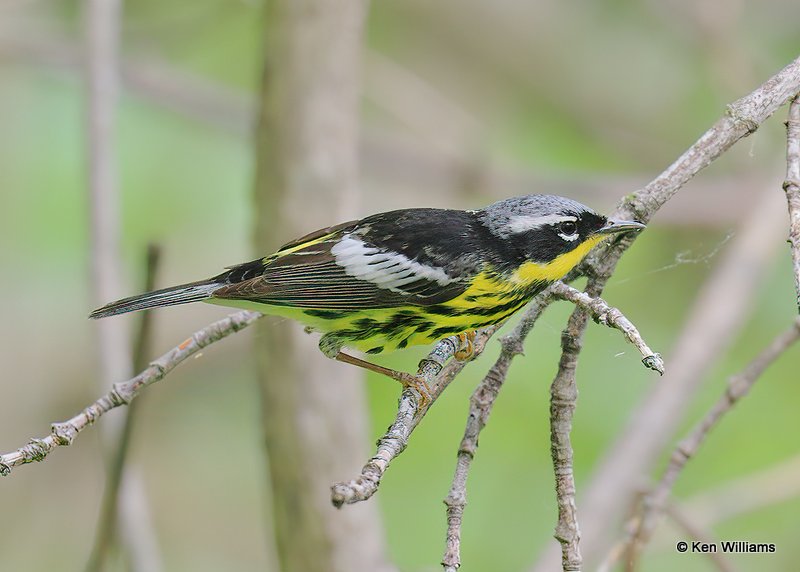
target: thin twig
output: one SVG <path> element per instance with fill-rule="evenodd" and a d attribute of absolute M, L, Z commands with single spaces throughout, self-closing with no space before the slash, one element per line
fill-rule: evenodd
<path fill-rule="evenodd" d="M 715 485 L 707 491 L 701 492 L 681 501 L 680 510 L 697 530 L 709 530 L 726 521 L 775 505 L 791 501 L 800 496 L 800 454 L 793 457 L 754 473 L 735 478 L 721 485 Z M 597 572 L 609 572 L 622 558 L 625 548 L 624 541 L 619 541 L 612 547 L 603 563 L 597 568 Z M 654 551 L 674 549 L 674 541 L 654 535 L 652 542 Z M 643 492 L 635 502 L 632 513 L 638 512 L 641 501 L 645 496 Z M 631 532 L 636 523 L 631 513 L 628 518 Z M 667 508 L 674 507 L 675 503 L 670 503 Z"/>
<path fill-rule="evenodd" d="M 800 56 L 749 95 L 736 101 L 728 106 L 724 115 L 669 167 L 644 188 L 624 198 L 611 217 L 647 222 L 680 188 L 737 142 L 753 132 L 780 107 L 800 91 Z M 586 327 L 588 315 L 584 308 L 576 308 L 570 319 L 563 338 L 563 347 L 559 370 L 554 381 L 559 399 L 566 397 L 562 410 L 571 412 L 574 407 L 573 396 L 577 396 L 574 374 L 580 352 L 580 340 Z M 635 235 L 627 235 L 589 255 L 572 276 L 582 274 L 589 276 L 586 291 L 592 297 L 599 297 L 621 256 L 633 242 Z M 598 552 L 604 541 L 597 527 L 593 527 L 590 536 L 590 553 Z M 555 568 L 555 553 L 545 552 L 536 569 L 549 571 Z M 609 496 L 605 502 L 594 501 L 604 506 L 604 511 L 591 513 L 593 523 L 608 522 L 610 516 L 605 508 L 611 501 Z M 565 422 L 572 417 L 567 413 L 559 429 L 553 428 L 553 436 L 568 437 L 569 424 Z M 572 451 L 567 439 L 558 439 L 554 446 L 565 452 Z M 614 501 L 616 506 L 623 506 L 618 493 Z M 570 522 L 570 529 L 578 530 L 577 521 Z M 571 534 L 572 542 L 577 543 L 577 534 Z M 564 553 L 562 549 L 562 564 L 564 564 Z M 557 474 L 563 468 L 556 467 Z"/>
<path fill-rule="evenodd" d="M 800 496 L 800 453 L 789 459 L 754 473 L 738 477 L 707 491 L 698 493 L 685 500 L 682 505 L 695 523 L 705 527 L 712 527 L 721 522 L 771 506 L 781 504 Z"/>
<path fill-rule="evenodd" d="M 417 376 L 426 382 L 430 390 L 429 399 L 423 400 L 419 392 L 412 388 L 405 388 L 401 395 L 395 420 L 386 432 L 378 441 L 376 454 L 364 465 L 359 475 L 350 481 L 335 483 L 331 488 L 331 502 L 337 507 L 362 501 L 369 499 L 377 490 L 383 475 L 391 462 L 395 458 L 404 450 L 413 431 L 435 401 L 464 367 L 468 361 L 453 360 L 446 363 L 456 352 L 463 348 L 461 339 L 456 335 L 439 341 L 432 351 L 420 362 Z M 484 349 L 486 343 L 499 328 L 500 324 L 477 331 L 470 360 L 480 355 Z"/>
<path fill-rule="evenodd" d="M 787 138 L 787 167 L 786 178 L 783 185 L 787 200 L 789 213 L 789 241 L 791 246 L 798 311 L 800 311 L 800 95 L 796 95 L 792 100 L 789 107 L 789 115 L 786 122 Z"/>
<path fill-rule="evenodd" d="M 189 338 L 154 361 L 143 371 L 136 376 L 123 382 L 116 383 L 111 390 L 69 420 L 51 425 L 51 434 L 45 437 L 32 439 L 29 444 L 0 456 L 0 476 L 8 476 L 15 467 L 36 461 L 41 461 L 57 447 L 70 445 L 81 432 L 110 410 L 122 405 L 127 405 L 139 394 L 142 389 L 162 379 L 179 364 L 205 347 L 250 325 L 263 316 L 259 312 L 241 311 L 215 322 L 196 332 Z"/>
<path fill-rule="evenodd" d="M 119 252 L 120 232 L 120 216 L 116 153 L 116 105 L 118 89 L 118 61 L 121 0 L 90 0 L 85 3 L 86 65 L 86 115 L 87 159 L 91 238 L 91 283 L 93 300 L 99 304 L 118 297 L 123 292 Z M 100 367 L 100 383 L 107 384 L 131 374 L 130 345 L 124 324 L 118 321 L 106 321 L 97 325 L 97 355 Z"/>
<path fill-rule="evenodd" d="M 444 502 L 447 507 L 447 523 L 446 548 L 442 562 L 445 572 L 455 572 L 460 566 L 460 551 L 461 529 L 464 509 L 466 505 L 466 484 L 468 473 L 478 445 L 478 437 L 487 422 L 497 396 L 506 378 L 508 370 L 514 357 L 523 353 L 523 341 L 551 300 L 549 290 L 535 300 L 525 311 L 520 321 L 511 333 L 501 338 L 501 353 L 494 364 L 470 397 L 470 409 L 464 434 L 458 451 L 456 468 L 450 490 Z"/>
<path fill-rule="evenodd" d="M 717 544 L 711 535 L 695 523 L 690 520 L 679 508 L 672 503 L 668 503 L 664 508 L 664 513 L 680 528 L 692 539 L 707 544 Z M 735 572 L 736 568 L 724 554 L 712 550 L 705 553 L 712 565 L 720 572 Z"/>
<path fill-rule="evenodd" d="M 101 503 L 100 515 L 98 519 L 95 542 L 86 568 L 87 572 L 98 571 L 102 569 L 109 549 L 113 544 L 116 531 L 120 487 L 139 401 L 134 401 L 129 404 L 117 446 L 114 450 L 106 480 L 106 486 Z M 149 354 L 152 332 L 152 311 L 146 310 L 140 313 L 138 331 L 134 339 L 133 352 L 134 371 L 140 371 L 147 367 L 147 358 Z M 160 250 L 157 245 L 150 244 L 147 251 L 145 278 L 142 292 L 148 292 L 155 289 L 155 278 L 160 256 Z"/>
<path fill-rule="evenodd" d="M 791 327 L 776 337 L 771 343 L 738 374 L 730 378 L 726 391 L 698 425 L 680 442 L 673 452 L 668 465 L 658 483 L 651 493 L 647 495 L 642 503 L 641 517 L 635 518 L 631 531 L 623 542 L 627 545 L 626 554 L 626 561 L 632 563 L 636 561 L 643 547 L 649 540 L 667 503 L 675 482 L 687 463 L 697 452 L 709 433 L 743 396 L 747 394 L 766 369 L 800 338 L 800 317 L 796 317 Z"/>
<path fill-rule="evenodd" d="M 620 330 L 633 345 L 642 353 L 644 366 L 663 374 L 664 366 L 661 357 L 649 348 L 633 324 L 617 309 L 610 306 L 602 299 L 592 297 L 558 281 L 552 285 L 534 300 L 512 332 L 500 340 L 502 347 L 500 355 L 471 396 L 469 413 L 465 430 L 458 453 L 456 469 L 449 493 L 444 502 L 447 507 L 447 531 L 446 550 L 442 562 L 445 572 L 454 572 L 460 567 L 460 539 L 463 514 L 466 503 L 466 482 L 471 463 L 477 450 L 479 436 L 487 422 L 497 396 L 505 380 L 511 363 L 515 356 L 523 354 L 523 342 L 538 318 L 553 299 L 562 299 L 586 308 L 598 323 Z"/>
<path fill-rule="evenodd" d="M 614 524 L 622 520 L 622 508 L 630 505 L 629 496 L 646 482 L 646 476 L 657 461 L 665 447 L 671 446 L 672 435 L 677 430 L 686 411 L 686 405 L 701 386 L 700 382 L 718 358 L 728 349 L 747 320 L 755 293 L 763 283 L 766 269 L 779 242 L 781 227 L 774 222 L 779 213 L 778 195 L 773 205 L 769 195 L 762 199 L 731 241 L 686 314 L 688 318 L 671 352 L 670 370 L 659 384 L 655 384 L 633 412 L 626 428 L 620 432 L 616 442 L 609 450 L 588 486 L 583 501 L 583 524 L 588 534 L 587 545 L 591 548 L 593 558 L 605 552 L 605 546 L 600 546 L 598 537 L 610 532 L 609 515 L 615 513 Z"/>
<path fill-rule="evenodd" d="M 569 301 L 589 311 L 596 322 L 621 331 L 629 342 L 636 347 L 643 357 L 642 361 L 645 366 L 663 375 L 665 370 L 663 360 L 660 354 L 650 349 L 633 323 L 624 316 L 620 310 L 611 306 L 601 298 L 591 296 L 561 282 L 556 282 L 551 288 L 552 295 L 557 298 Z"/>
<path fill-rule="evenodd" d="M 558 372 L 551 386 L 550 424 L 551 428 L 551 452 L 553 460 L 558 510 L 558 518 L 555 530 L 555 537 L 561 545 L 562 557 L 562 568 L 565 572 L 582 570 L 583 560 L 580 550 L 580 530 L 577 517 L 576 494 L 573 466 L 573 453 L 570 436 L 577 399 L 577 388 L 575 377 L 578 356 L 582 347 L 582 338 L 590 314 L 598 321 L 621 330 L 643 355 L 643 365 L 664 375 L 664 365 L 660 355 L 652 351 L 644 342 L 636 329 L 621 313 L 598 298 L 601 287 L 590 279 L 586 295 L 568 286 L 554 285 L 554 294 L 574 302 L 578 306 L 571 316 L 562 335 L 562 354 Z"/>
<path fill-rule="evenodd" d="M 561 566 L 564 571 L 574 571 L 581 570 L 583 561 L 580 549 L 580 530 L 577 517 L 576 495 L 573 467 L 573 452 L 570 435 L 572 427 L 572 421 L 578 394 L 575 376 L 578 355 L 582 346 L 582 338 L 588 318 L 588 311 L 584 308 L 576 308 L 570 317 L 561 337 L 562 353 L 558 371 L 551 385 L 550 396 L 551 452 L 555 477 L 555 485 L 558 513 L 554 536 L 561 546 Z"/>
<path fill-rule="evenodd" d="M 98 304 L 121 297 L 123 280 L 120 255 L 121 219 L 116 133 L 122 10 L 123 0 L 87 0 L 83 5 L 85 48 L 81 62 L 85 70 L 86 100 L 85 120 L 91 238 L 91 285 L 94 302 Z M 131 376 L 134 371 L 130 351 L 130 337 L 123 321 L 109 321 L 97 325 L 96 355 L 99 367 L 98 389 L 103 392 L 112 382 Z M 152 522 L 132 522 L 133 514 L 124 507 L 147 504 L 147 498 L 139 496 L 145 489 L 128 487 L 123 485 L 118 494 L 127 501 L 119 504 L 119 518 L 126 523 L 120 542 L 130 557 L 133 572 L 145 569 L 155 572 L 160 568 L 160 557 L 152 549 L 154 543 L 148 537 L 152 528 Z M 127 412 L 101 427 L 106 459 L 111 463 L 127 416 Z M 89 560 L 90 569 L 103 563 Z"/>

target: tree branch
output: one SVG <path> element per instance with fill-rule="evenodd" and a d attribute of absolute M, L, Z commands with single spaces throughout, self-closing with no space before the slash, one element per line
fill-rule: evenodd
<path fill-rule="evenodd" d="M 500 355 L 473 393 L 470 399 L 470 407 L 465 430 L 458 452 L 455 472 L 450 490 L 444 502 L 447 507 L 447 521 L 446 548 L 442 562 L 445 572 L 454 572 L 461 566 L 460 551 L 461 528 L 464 509 L 466 505 L 466 483 L 469 470 L 478 446 L 478 437 L 487 422 L 497 396 L 506 378 L 509 368 L 514 357 L 523 353 L 523 341 L 541 314 L 551 302 L 551 290 L 547 289 L 528 306 L 519 322 L 511 333 L 500 338 L 501 348 Z"/>
<path fill-rule="evenodd" d="M 129 404 L 116 447 L 110 452 L 112 457 L 108 472 L 95 534 L 95 541 L 86 568 L 86 572 L 100 571 L 104 568 L 106 556 L 114 541 L 117 531 L 118 509 L 121 487 L 136 415 L 138 400 Z M 134 370 L 138 371 L 147 367 L 147 357 L 150 351 L 150 343 L 152 335 L 152 311 L 148 309 L 140 313 L 138 328 L 134 341 L 132 355 Z M 145 267 L 145 278 L 142 291 L 147 292 L 155 290 L 155 277 L 160 257 L 160 249 L 155 244 L 148 245 Z"/>
<path fill-rule="evenodd" d="M 737 142 L 754 131 L 779 108 L 800 91 L 800 56 L 749 95 L 734 102 L 727 107 L 724 115 L 670 166 L 648 185 L 623 199 L 611 217 L 638 220 L 646 223 L 680 188 Z M 575 371 L 581 348 L 581 339 L 586 327 L 588 314 L 584 308 L 575 308 L 562 339 L 562 355 L 553 388 L 554 399 L 558 406 L 571 412 L 577 392 L 575 384 Z M 572 275 L 583 274 L 589 276 L 586 291 L 591 297 L 599 297 L 621 256 L 633 242 L 635 235 L 630 234 L 620 238 L 604 248 L 597 248 Z M 563 463 L 555 468 L 557 474 L 571 465 L 571 448 L 568 437 L 569 424 L 552 428 L 553 447 L 568 454 Z M 538 569 L 551 571 L 555 566 L 553 553 L 546 553 L 540 561 Z M 591 552 L 596 552 L 603 542 L 600 531 L 592 529 Z M 608 522 L 610 515 L 605 512 L 592 515 L 595 522 Z M 567 553 L 562 550 L 562 564 L 565 570 L 577 563 L 565 560 Z M 577 545 L 578 536 L 572 533 L 568 542 Z M 569 528 L 578 531 L 577 522 L 572 518 Z M 563 421 L 572 417 L 568 413 Z M 608 501 L 599 504 L 608 505 Z"/>
<path fill-rule="evenodd" d="M 707 544 L 715 543 L 715 540 L 704 530 L 695 523 L 690 520 L 680 509 L 673 504 L 668 503 L 664 508 L 664 512 L 672 521 L 676 525 L 686 533 L 691 538 Z M 711 564 L 720 572 L 735 572 L 736 568 L 724 554 L 713 551 L 706 554 Z"/>
<path fill-rule="evenodd" d="M 623 333 L 628 341 L 637 348 L 643 357 L 642 362 L 647 368 L 656 371 L 662 376 L 664 372 L 664 363 L 660 353 L 653 352 L 645 342 L 635 326 L 623 315 L 621 311 L 611 306 L 601 298 L 593 297 L 561 282 L 556 282 L 551 288 L 552 295 L 556 298 L 569 301 L 591 313 L 595 322 L 599 323 L 618 330 Z"/>
<path fill-rule="evenodd" d="M 736 478 L 705 492 L 696 493 L 681 504 L 695 522 L 704 527 L 712 527 L 719 523 L 766 507 L 783 503 L 800 496 L 800 453 L 789 459 L 754 473 Z"/>
<path fill-rule="evenodd" d="M 0 476 L 8 476 L 15 467 L 36 461 L 41 461 L 57 447 L 70 445 L 81 432 L 110 410 L 122 405 L 126 405 L 136 398 L 142 389 L 161 380 L 180 363 L 207 346 L 250 325 L 263 316 L 259 312 L 241 311 L 215 322 L 196 332 L 189 338 L 154 361 L 142 372 L 127 381 L 116 383 L 111 390 L 68 421 L 52 424 L 50 435 L 42 438 L 34 438 L 25 446 L 0 456 Z"/>
<path fill-rule="evenodd" d="M 460 539 L 463 514 L 466 503 L 466 483 L 469 470 L 478 446 L 478 438 L 487 422 L 497 396 L 504 382 L 513 358 L 523 353 L 523 342 L 546 307 L 555 299 L 565 300 L 587 309 L 598 323 L 620 330 L 633 345 L 642 353 L 645 366 L 663 374 L 664 366 L 660 355 L 652 351 L 643 340 L 637 329 L 619 310 L 608 305 L 604 300 L 592 298 L 574 288 L 557 281 L 538 296 L 525 311 L 521 320 L 510 334 L 501 338 L 502 349 L 499 357 L 473 393 L 470 400 L 470 409 L 465 430 L 458 453 L 456 469 L 449 493 L 444 502 L 447 507 L 447 526 L 446 549 L 442 562 L 445 572 L 455 572 L 460 565 Z M 574 490 L 574 486 L 557 487 L 558 495 Z M 559 505 L 570 506 L 570 501 L 559 496 Z M 568 475 L 562 475 L 564 480 L 572 479 L 571 470 Z"/>
<path fill-rule="evenodd" d="M 580 535 L 575 498 L 576 493 L 573 469 L 573 453 L 570 436 L 572 421 L 578 395 L 575 377 L 578 356 L 582 346 L 582 338 L 589 314 L 593 315 L 594 319 L 621 330 L 631 342 L 642 352 L 644 365 L 663 374 L 665 369 L 660 355 L 649 349 L 631 323 L 617 310 L 612 309 L 597 297 L 602 286 L 593 285 L 591 278 L 586 292 L 597 292 L 592 295 L 582 294 L 569 287 L 559 288 L 560 295 L 575 302 L 577 306 L 562 334 L 562 354 L 558 372 L 551 386 L 550 422 L 551 426 L 551 450 L 554 466 L 558 514 L 555 536 L 561 545 L 562 553 L 562 569 L 566 571 L 581 570 L 583 561 L 579 546 Z"/>
<path fill-rule="evenodd" d="M 775 338 L 770 345 L 748 364 L 742 372 L 730 378 L 726 391 L 698 425 L 676 447 L 659 482 L 650 494 L 646 496 L 642 504 L 641 516 L 632 523 L 632 531 L 623 542 L 627 545 L 625 552 L 629 563 L 635 562 L 643 547 L 649 540 L 666 506 L 674 484 L 689 460 L 694 457 L 709 433 L 734 406 L 737 402 L 747 394 L 766 369 L 800 338 L 800 317 L 796 317 L 790 328 Z"/>
<path fill-rule="evenodd" d="M 474 359 L 482 353 L 486 343 L 502 324 L 498 324 L 479 331 L 475 336 L 472 354 L 467 361 L 454 360 L 446 363 L 458 351 L 464 349 L 463 340 L 456 336 L 446 338 L 437 343 L 433 350 L 420 362 L 417 374 L 430 388 L 430 399 L 424 400 L 418 391 L 412 388 L 405 388 L 401 394 L 395 420 L 386 432 L 378 441 L 376 454 L 365 464 L 358 476 L 349 481 L 335 483 L 331 488 L 331 501 L 337 508 L 345 504 L 351 504 L 369 499 L 376 491 L 384 474 L 392 460 L 402 453 L 407 445 L 411 434 L 435 401 L 470 360 Z"/>
<path fill-rule="evenodd" d="M 81 60 L 85 73 L 86 104 L 85 121 L 92 258 L 90 281 L 93 298 L 98 305 L 121 296 L 123 279 L 120 254 L 121 224 L 116 135 L 122 12 L 124 0 L 87 0 L 83 5 L 85 47 Z M 161 568 L 160 557 L 152 533 L 152 522 L 133 522 L 135 515 L 126 507 L 147 505 L 143 487 L 130 486 L 137 474 L 128 467 L 124 479 L 109 465 L 107 491 L 122 486 L 119 495 L 124 501 L 118 506 L 103 508 L 125 525 L 119 538 L 124 551 L 129 555 L 132 571 L 158 572 Z M 131 376 L 135 370 L 130 356 L 131 345 L 125 322 L 109 320 L 96 325 L 96 358 L 99 366 L 98 391 L 103 391 L 116 380 Z M 106 460 L 112 464 L 129 410 L 112 422 L 104 424 L 101 429 Z M 102 566 L 102 546 L 98 546 L 101 552 L 93 552 L 88 563 L 89 572 Z M 111 530 L 107 529 L 99 531 L 102 536 Z"/>
<path fill-rule="evenodd" d="M 786 178 L 783 185 L 788 205 L 789 215 L 789 241 L 791 246 L 798 311 L 800 311 L 800 95 L 796 95 L 792 100 L 789 107 L 789 116 L 785 124 L 787 132 L 787 165 Z"/>

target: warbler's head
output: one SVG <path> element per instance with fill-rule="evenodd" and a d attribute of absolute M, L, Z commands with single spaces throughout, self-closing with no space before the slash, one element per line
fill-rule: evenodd
<path fill-rule="evenodd" d="M 514 244 L 526 259 L 544 265 L 555 264 L 554 273 L 561 277 L 573 267 L 596 245 L 604 239 L 621 232 L 642 230 L 646 225 L 635 221 L 618 221 L 612 220 L 573 200 L 555 195 L 529 195 L 507 199 L 493 204 L 476 213 L 486 228 L 497 237 Z"/>

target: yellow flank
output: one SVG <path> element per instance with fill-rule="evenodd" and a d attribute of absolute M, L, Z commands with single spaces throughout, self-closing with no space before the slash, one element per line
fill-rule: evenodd
<path fill-rule="evenodd" d="M 549 282 L 559 280 L 575 267 L 586 255 L 589 251 L 607 236 L 601 235 L 594 235 L 587 239 L 570 252 L 563 254 L 546 264 L 531 262 L 526 262 L 515 271 L 511 280 L 526 285 L 536 281 Z"/>

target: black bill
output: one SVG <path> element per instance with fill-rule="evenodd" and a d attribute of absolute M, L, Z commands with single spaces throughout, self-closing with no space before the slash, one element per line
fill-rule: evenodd
<path fill-rule="evenodd" d="M 595 232 L 599 234 L 613 234 L 634 231 L 639 231 L 647 227 L 645 224 L 635 221 L 624 221 L 608 220 L 605 226 L 604 226 Z"/>

